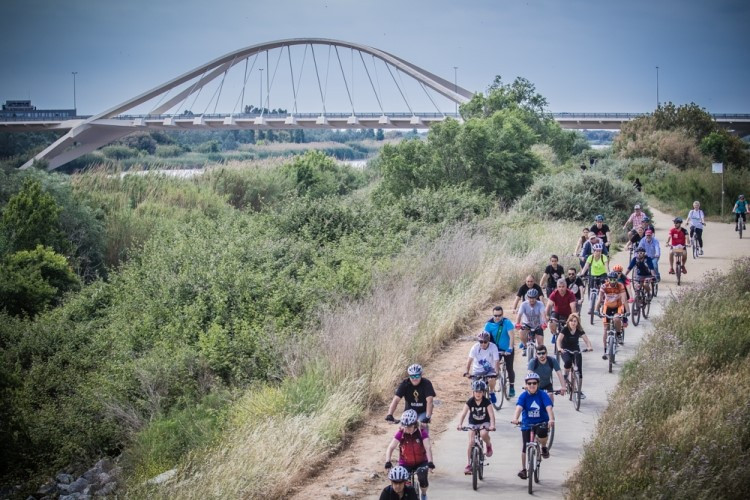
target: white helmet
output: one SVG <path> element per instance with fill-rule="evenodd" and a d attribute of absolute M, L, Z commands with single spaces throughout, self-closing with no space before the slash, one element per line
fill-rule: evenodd
<path fill-rule="evenodd" d="M 422 375 L 422 370 L 423 372 L 422 366 L 418 364 L 413 364 L 408 367 L 407 372 L 409 376 Z"/>
<path fill-rule="evenodd" d="M 407 481 L 409 478 L 409 472 L 405 467 L 401 466 L 397 466 L 392 468 L 389 472 L 388 476 L 389 480 L 394 481 Z"/>
<path fill-rule="evenodd" d="M 412 425 L 417 422 L 418 415 L 415 410 L 410 409 L 407 410 L 401 415 L 400 422 L 402 426 L 408 426 Z"/>

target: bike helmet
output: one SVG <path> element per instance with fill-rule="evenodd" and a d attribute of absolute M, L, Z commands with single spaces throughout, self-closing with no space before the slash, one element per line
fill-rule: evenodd
<path fill-rule="evenodd" d="M 421 365 L 417 364 L 413 364 L 408 367 L 407 372 L 409 376 L 414 376 L 419 375 L 421 376 L 423 370 Z"/>
<path fill-rule="evenodd" d="M 402 426 L 409 426 L 415 424 L 417 420 L 418 416 L 415 410 L 409 409 L 411 410 L 407 410 L 401 415 L 400 422 Z"/>
<path fill-rule="evenodd" d="M 642 222 L 650 222 L 650 218 L 648 216 L 644 216 L 642 219 Z"/>
<path fill-rule="evenodd" d="M 644 234 L 647 235 L 653 235 L 653 230 L 649 229 L 647 229 Z"/>
<path fill-rule="evenodd" d="M 476 392 L 484 392 L 487 388 L 487 384 L 482 380 L 474 380 L 472 383 L 472 390 Z"/>
<path fill-rule="evenodd" d="M 616 272 L 612 271 L 607 274 L 607 278 L 611 281 L 615 281 L 618 279 L 618 275 Z"/>
<path fill-rule="evenodd" d="M 637 210 L 641 209 L 641 208 L 640 204 L 636 204 L 635 206 L 634 204 L 634 209 Z"/>
<path fill-rule="evenodd" d="M 480 342 L 486 342 L 491 340 L 491 338 L 490 334 L 486 331 L 481 331 L 477 336 L 477 340 Z"/>
<path fill-rule="evenodd" d="M 739 199 L 743 199 L 745 198 L 744 194 L 740 194 L 739 197 Z"/>
<path fill-rule="evenodd" d="M 640 247 L 636 249 L 636 253 L 638 254 L 642 253 L 644 254 L 646 253 L 646 249 L 644 247 Z"/>
<path fill-rule="evenodd" d="M 623 270 L 623 266 L 618 264 L 617 264 L 613 266 L 612 270 L 615 272 L 622 272 Z"/>
<path fill-rule="evenodd" d="M 682 223 L 683 221 L 684 220 L 680 217 L 676 217 L 673 221 L 675 223 Z"/>
<path fill-rule="evenodd" d="M 598 215 L 596 215 L 594 219 L 596 223 L 597 222 L 603 222 L 604 220 L 604 216 L 600 214 Z"/>
<path fill-rule="evenodd" d="M 527 298 L 538 298 L 539 294 L 539 292 L 537 289 L 533 288 L 529 290 L 528 289 L 527 295 L 526 293 Z"/>
<path fill-rule="evenodd" d="M 409 472 L 405 467 L 401 466 L 397 466 L 390 469 L 388 476 L 388 479 L 392 481 L 405 481 L 409 480 Z"/>
<path fill-rule="evenodd" d="M 603 251 L 603 245 L 599 243 L 593 245 L 593 251 Z"/>
<path fill-rule="evenodd" d="M 530 380 L 535 380 L 539 381 L 540 380 L 540 376 L 535 372 L 528 372 L 525 377 L 524 381 L 526 382 Z"/>

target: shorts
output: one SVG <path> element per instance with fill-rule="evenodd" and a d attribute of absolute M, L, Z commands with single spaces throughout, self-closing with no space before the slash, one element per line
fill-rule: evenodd
<path fill-rule="evenodd" d="M 469 424 L 466 426 L 472 429 L 489 429 L 490 425 L 490 422 L 482 422 L 478 424 L 467 423 Z"/>
<path fill-rule="evenodd" d="M 536 435 L 540 438 L 546 438 L 548 435 L 548 429 L 546 421 L 545 423 L 537 425 L 535 431 Z M 523 439 L 522 447 L 522 451 L 524 454 L 526 450 L 526 446 L 531 440 L 531 429 L 525 430 L 522 429 L 522 441 Z"/>
<path fill-rule="evenodd" d="M 540 387 L 539 391 L 540 390 L 543 390 L 549 392 L 554 392 L 553 385 L 551 382 L 550 383 L 544 386 Z"/>
<path fill-rule="evenodd" d="M 604 325 L 608 324 L 608 320 L 607 315 L 622 314 L 624 311 L 624 306 L 620 305 L 615 307 L 603 306 L 602 308 L 602 312 L 605 316 L 603 319 Z"/>
<path fill-rule="evenodd" d="M 560 323 L 564 324 L 566 323 L 569 316 L 570 315 L 565 315 L 552 311 L 550 314 L 550 319 L 554 319 L 558 321 Z"/>
<path fill-rule="evenodd" d="M 521 329 L 529 330 L 529 333 L 541 336 L 543 336 L 544 332 L 540 326 L 533 328 L 529 325 L 524 324 Z"/>
<path fill-rule="evenodd" d="M 418 472 L 417 471 L 417 476 L 419 484 L 421 488 L 428 488 L 429 484 L 428 479 L 428 469 L 424 469 Z M 407 469 L 410 474 L 415 470 L 421 467 L 426 467 L 428 462 L 424 462 L 424 463 L 417 465 L 412 466 L 400 464 Z"/>

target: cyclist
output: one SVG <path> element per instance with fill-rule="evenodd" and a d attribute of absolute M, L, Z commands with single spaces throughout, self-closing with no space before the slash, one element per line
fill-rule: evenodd
<path fill-rule="evenodd" d="M 579 342 L 580 337 L 585 341 L 586 349 L 582 352 L 593 351 L 592 345 L 581 325 L 580 319 L 578 315 L 574 313 L 568 317 L 566 324 L 562 327 L 558 336 L 557 343 L 558 350 L 562 353 L 563 366 L 565 371 L 564 374 L 565 379 L 568 378 L 574 359 L 578 369 L 578 374 L 582 384 L 582 357 Z M 585 394 L 581 393 L 581 399 L 585 398 Z"/>
<path fill-rule="evenodd" d="M 583 276 L 590 269 L 592 278 L 603 280 L 609 270 L 609 258 L 605 255 L 603 255 L 603 247 L 600 243 L 593 246 L 593 254 L 588 257 L 584 266 L 578 276 Z"/>
<path fill-rule="evenodd" d="M 661 280 L 658 266 L 658 262 L 660 258 L 660 245 L 657 239 L 653 235 L 653 230 L 649 229 L 645 231 L 644 237 L 639 244 L 638 248 L 643 248 L 646 252 L 646 256 L 651 260 L 657 281 Z"/>
<path fill-rule="evenodd" d="M 622 329 L 627 326 L 628 303 L 624 285 L 618 281 L 617 273 L 612 272 L 607 275 L 607 280 L 600 290 L 595 307 L 598 311 L 601 304 L 601 313 L 605 316 L 603 322 L 603 337 L 604 353 L 601 359 L 607 359 L 606 346 L 607 348 L 607 330 L 608 322 L 607 315 L 620 314 L 624 314 L 624 318 L 615 318 L 614 321 L 615 328 L 618 334 L 622 334 Z"/>
<path fill-rule="evenodd" d="M 630 237 L 626 247 L 629 250 L 637 248 L 641 240 L 644 236 L 645 232 L 643 228 L 640 226 L 635 229 L 635 230 L 630 232 Z"/>
<path fill-rule="evenodd" d="M 625 224 L 623 226 L 623 230 L 627 230 L 628 224 L 631 224 L 631 229 L 634 230 L 641 226 L 643 218 L 647 215 L 643 212 L 642 212 L 640 204 L 636 204 L 634 207 L 634 211 L 629 217 Z"/>
<path fill-rule="evenodd" d="M 604 219 L 603 215 L 596 215 L 595 219 L 595 223 L 590 227 L 590 233 L 594 233 L 598 237 L 603 240 L 603 244 L 605 248 L 609 249 L 610 245 L 610 229 L 608 225 L 604 223 Z"/>
<path fill-rule="evenodd" d="M 560 278 L 557 282 L 556 290 L 550 294 L 546 309 L 547 318 L 550 318 L 550 331 L 552 338 L 552 343 L 556 342 L 556 334 L 559 325 L 563 325 L 567 321 L 567 317 L 576 310 L 577 303 L 575 294 L 568 289 L 566 278 Z"/>
<path fill-rule="evenodd" d="M 558 378 L 561 385 L 560 393 L 564 396 L 566 386 L 562 377 L 559 364 L 554 356 L 549 358 L 546 346 L 542 345 L 536 350 L 536 358 L 528 362 L 527 368 L 529 372 L 533 372 L 539 375 L 540 379 L 540 390 L 548 392 L 551 400 L 554 401 L 554 391 L 552 379 L 553 371 L 556 372 Z"/>
<path fill-rule="evenodd" d="M 554 254 L 550 256 L 549 264 L 546 266 L 541 282 L 541 286 L 545 288 L 547 298 L 549 298 L 550 294 L 555 290 L 557 281 L 565 275 L 565 271 L 563 267 L 558 264 L 559 260 L 558 256 Z"/>
<path fill-rule="evenodd" d="M 513 322 L 509 319 L 504 317 L 504 311 L 502 307 L 498 305 L 493 308 L 493 317 L 488 320 L 484 327 L 484 331 L 490 333 L 492 341 L 497 347 L 500 354 L 504 359 L 508 374 L 509 388 L 509 397 L 515 396 L 515 387 L 514 389 L 515 373 L 513 367 L 514 356 L 513 347 L 515 344 L 515 330 Z"/>
<path fill-rule="evenodd" d="M 492 457 L 493 451 L 489 431 L 495 431 L 495 417 L 494 410 L 488 399 L 484 396 L 487 386 L 483 380 L 474 380 L 472 384 L 473 396 L 468 399 L 465 404 L 459 419 L 457 429 L 462 430 L 464 420 L 467 414 L 469 414 L 468 427 L 481 429 L 480 435 L 486 446 L 486 457 Z M 473 433 L 469 433 L 468 452 L 467 450 L 468 463 L 464 471 L 465 474 L 471 474 L 471 450 L 473 445 L 474 437 Z"/>
<path fill-rule="evenodd" d="M 490 388 L 490 398 L 492 403 L 496 403 L 496 397 L 494 393 L 495 384 L 499 366 L 499 352 L 496 344 L 491 341 L 491 335 L 485 331 L 481 331 L 477 337 L 477 341 L 470 349 L 464 377 L 486 376 L 488 380 Z"/>
<path fill-rule="evenodd" d="M 633 298 L 630 296 L 628 288 L 629 282 L 627 275 L 623 273 L 623 266 L 618 264 L 617 264 L 612 267 L 612 272 L 616 273 L 618 277 L 618 282 L 622 283 L 625 287 L 626 296 L 629 303 L 633 303 Z"/>
<path fill-rule="evenodd" d="M 429 424 L 433 410 L 433 399 L 436 395 L 432 383 L 427 379 L 423 377 L 423 369 L 421 365 L 417 364 L 412 364 L 407 369 L 408 378 L 404 379 L 399 385 L 396 390 L 385 419 L 390 422 L 394 422 L 393 413 L 397 406 L 399 401 L 403 398 L 405 402 L 405 410 L 413 409 L 417 412 L 419 421 L 423 424 Z"/>
<path fill-rule="evenodd" d="M 539 300 L 540 296 L 539 290 L 531 289 L 526 294 L 527 300 L 522 303 L 518 311 L 515 328 L 521 330 L 521 340 L 523 344 L 527 341 L 529 333 L 535 335 L 537 346 L 544 345 L 544 341 L 543 332 L 546 327 L 547 319 L 544 306 Z M 524 349 L 522 356 L 526 355 Z"/>
<path fill-rule="evenodd" d="M 645 249 L 641 247 L 637 248 L 636 256 L 631 261 L 627 269 L 626 274 L 631 272 L 631 270 L 635 269 L 634 276 L 634 293 L 636 289 L 636 285 L 640 286 L 642 283 L 646 288 L 647 293 L 651 292 L 649 283 L 643 281 L 651 277 L 657 277 L 651 260 L 647 258 Z"/>
<path fill-rule="evenodd" d="M 583 247 L 589 238 L 589 228 L 584 226 L 582 233 L 577 242 L 576 249 L 575 247 L 574 255 L 580 257 Z"/>
<path fill-rule="evenodd" d="M 653 232 L 655 232 L 655 228 L 651 222 L 649 217 L 644 215 L 641 226 L 644 230 L 644 232 L 650 229 Z"/>
<path fill-rule="evenodd" d="M 565 279 L 567 284 L 568 289 L 575 294 L 576 298 L 576 312 L 580 313 L 582 303 L 583 293 L 585 289 L 585 285 L 580 277 L 577 276 L 576 268 L 572 267 L 568 269 L 567 274 Z"/>
<path fill-rule="evenodd" d="M 539 285 L 535 283 L 535 279 L 532 275 L 528 275 L 525 280 L 525 281 L 519 288 L 516 295 L 516 298 L 513 305 L 512 313 L 516 313 L 518 307 L 522 300 L 524 300 L 528 291 L 533 288 L 537 290 L 544 303 L 543 290 Z"/>
<path fill-rule="evenodd" d="M 683 274 L 687 273 L 685 265 L 687 257 L 686 246 L 688 246 L 687 237 L 688 232 L 681 225 L 683 221 L 681 217 L 677 217 L 673 219 L 674 227 L 669 231 L 669 235 L 667 239 L 667 246 L 672 248 L 669 256 L 670 268 L 669 274 L 675 274 L 673 262 L 675 254 L 682 254 L 682 263 L 681 270 Z"/>
<path fill-rule="evenodd" d="M 539 391 L 539 375 L 531 371 L 525 376 L 526 390 L 519 396 L 512 423 L 518 424 L 521 417 L 522 445 L 522 469 L 517 475 L 522 479 L 527 479 L 526 458 L 526 444 L 530 442 L 532 426 L 535 428 L 535 433 L 541 444 L 543 458 L 549 458 L 549 451 L 547 447 L 548 427 L 554 427 L 555 420 L 552 401 L 546 391 Z"/>
<path fill-rule="evenodd" d="M 746 200 L 744 195 L 740 194 L 734 206 L 732 211 L 735 215 L 735 231 L 739 231 L 739 223 L 740 217 L 742 220 L 742 224 L 743 230 L 746 229 L 745 222 L 746 224 L 746 214 L 750 212 L 750 206 Z"/>
<path fill-rule="evenodd" d="M 386 461 L 384 466 L 386 470 L 392 468 L 391 457 L 393 452 L 398 446 L 399 450 L 399 466 L 404 467 L 410 473 L 426 465 L 430 470 L 435 468 L 432 458 L 431 445 L 428 428 L 419 429 L 416 410 L 406 410 L 402 415 L 400 421 L 401 427 L 394 436 L 386 451 L 385 457 Z M 429 485 L 427 477 L 427 470 L 422 469 L 416 473 L 422 493 L 422 500 L 426 500 L 426 491 Z"/>
<path fill-rule="evenodd" d="M 390 469 L 388 475 L 391 485 L 384 488 L 378 500 L 418 500 L 418 496 L 414 487 L 405 485 L 410 478 L 410 474 L 408 470 L 401 466 L 397 466 Z"/>
<path fill-rule="evenodd" d="M 703 256 L 703 242 L 702 238 L 703 230 L 706 224 L 704 212 L 700 208 L 700 201 L 693 201 L 693 209 L 688 214 L 687 219 L 690 230 L 690 237 L 692 238 L 694 234 L 699 246 L 699 254 Z"/>

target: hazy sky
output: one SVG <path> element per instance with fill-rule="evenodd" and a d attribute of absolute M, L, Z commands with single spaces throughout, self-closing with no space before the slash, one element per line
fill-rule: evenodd
<path fill-rule="evenodd" d="M 31 98 L 39 108 L 72 108 L 72 71 L 77 71 L 78 110 L 85 115 L 99 112 L 226 53 L 255 44 L 285 38 L 316 37 L 346 40 L 382 49 L 452 81 L 458 65 L 458 84 L 470 90 L 484 91 L 498 73 L 507 82 L 520 75 L 532 81 L 549 102 L 551 111 L 594 111 L 633 112 L 652 111 L 656 103 L 656 65 L 659 69 L 659 99 L 680 104 L 693 101 L 713 112 L 750 112 L 750 0 L 376 0 L 0 0 L 0 62 L 0 100 Z M 252 77 L 248 91 L 255 98 L 259 91 L 259 78 Z"/>

